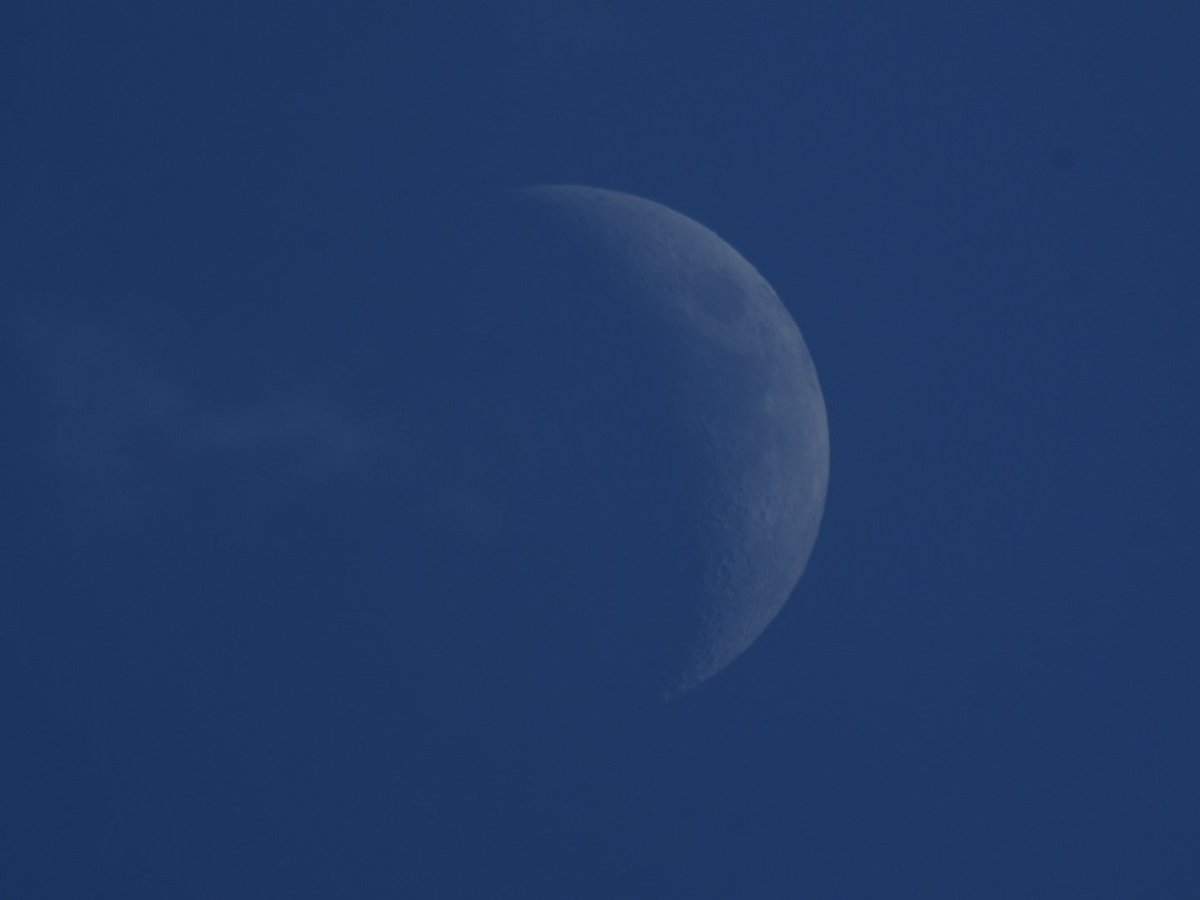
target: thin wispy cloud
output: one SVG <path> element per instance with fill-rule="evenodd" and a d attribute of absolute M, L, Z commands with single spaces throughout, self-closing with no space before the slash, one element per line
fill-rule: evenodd
<path fill-rule="evenodd" d="M 179 482 L 198 477 L 219 483 L 224 471 L 240 471 L 245 501 L 269 505 L 274 494 L 310 490 L 352 476 L 373 464 L 387 442 L 378 425 L 359 422 L 332 402 L 300 387 L 267 391 L 248 383 L 244 400 L 216 402 L 151 356 L 133 337 L 116 327 L 45 306 L 35 309 L 27 305 L 7 317 L 3 339 L 21 374 L 21 388 L 35 399 L 36 414 L 28 430 L 29 454 L 49 475 L 65 517 L 84 525 L 115 526 L 152 515 Z"/>
<path fill-rule="evenodd" d="M 271 401 L 260 401 L 244 408 L 224 411 L 197 410 L 185 420 L 187 438 L 199 449 L 216 453 L 249 454 L 290 458 L 298 468 L 317 475 L 342 473 L 362 462 L 378 444 L 379 437 L 334 407 L 322 404 L 311 397 L 284 396 Z"/>

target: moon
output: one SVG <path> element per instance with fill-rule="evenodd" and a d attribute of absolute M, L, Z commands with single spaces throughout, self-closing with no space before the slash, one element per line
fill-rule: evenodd
<path fill-rule="evenodd" d="M 627 693 L 668 699 L 693 689 L 738 659 L 775 618 L 797 585 L 817 538 L 828 483 L 829 443 L 825 405 L 813 361 L 795 321 L 765 279 L 733 247 L 689 217 L 638 196 L 593 187 L 552 185 L 515 189 L 460 229 L 456 262 L 443 266 L 438 350 L 432 365 L 439 403 L 429 403 L 437 434 L 426 477 L 425 520 L 437 522 L 429 556 L 442 558 L 441 576 L 455 581 L 456 622 L 473 622 L 472 659 L 486 659 L 489 680 L 549 684 L 566 695 Z"/>

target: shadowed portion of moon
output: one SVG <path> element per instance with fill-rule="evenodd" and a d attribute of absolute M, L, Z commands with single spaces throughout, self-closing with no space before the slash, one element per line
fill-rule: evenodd
<path fill-rule="evenodd" d="M 573 702 L 589 697 L 667 697 L 689 690 L 720 671 L 746 649 L 780 611 L 806 565 L 821 519 L 828 472 L 828 437 L 823 401 L 813 364 L 796 324 L 765 280 L 732 248 L 697 222 L 649 200 L 589 187 L 551 186 L 516 190 L 449 223 L 428 263 L 438 270 L 435 327 L 424 335 L 413 375 L 429 385 L 419 406 L 420 487 L 410 504 L 428 598 L 448 615 L 445 678 L 487 680 L 489 690 Z"/>

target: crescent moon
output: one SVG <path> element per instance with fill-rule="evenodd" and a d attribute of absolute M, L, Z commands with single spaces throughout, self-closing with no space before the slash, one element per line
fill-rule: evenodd
<path fill-rule="evenodd" d="M 630 298 L 654 315 L 668 345 L 674 348 L 675 415 L 690 437 L 700 478 L 695 484 L 703 523 L 703 591 L 695 599 L 696 623 L 689 653 L 667 693 L 685 692 L 718 672 L 744 652 L 778 614 L 800 580 L 815 542 L 825 502 L 829 468 L 829 443 L 826 410 L 815 367 L 797 324 L 766 280 L 736 250 L 703 225 L 660 204 L 628 194 L 580 186 L 543 186 L 521 190 L 519 195 L 552 208 L 565 226 L 585 232 L 612 266 L 625 269 Z"/>
<path fill-rule="evenodd" d="M 814 364 L 796 323 L 765 279 L 732 247 L 698 222 L 651 200 L 590 186 L 546 185 L 513 190 L 477 234 L 469 283 L 455 288 L 461 314 L 452 328 L 459 350 L 443 377 L 467 382 L 454 404 L 462 425 L 442 455 L 463 460 L 450 478 L 486 524 L 486 540 L 460 558 L 494 554 L 485 583 L 511 585 L 507 596 L 484 613 L 490 633 L 509 632 L 514 647 L 534 634 L 546 637 L 536 657 L 558 674 L 576 665 L 605 672 L 607 680 L 670 697 L 690 690 L 724 669 L 753 643 L 786 604 L 807 564 L 821 521 L 829 474 L 829 440 L 825 405 Z M 462 450 L 464 445 L 488 447 L 485 462 Z"/>

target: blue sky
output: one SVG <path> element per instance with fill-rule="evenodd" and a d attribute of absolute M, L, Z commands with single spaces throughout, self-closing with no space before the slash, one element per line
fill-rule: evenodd
<path fill-rule="evenodd" d="M 1200 16 L 1187 4 L 596 3 L 207 5 L 10 3 L 0 15 L 0 387 L 9 413 L 0 483 L 6 551 L 0 612 L 0 888 L 5 897 L 421 896 L 952 897 L 1184 896 L 1196 890 L 1196 523 L 1197 255 Z M 477 192 L 547 181 L 600 185 L 653 198 L 710 226 L 762 271 L 799 323 L 819 371 L 830 418 L 832 473 L 824 523 L 808 570 L 784 612 L 744 657 L 710 684 L 655 713 L 571 728 L 446 714 L 454 690 L 427 680 L 426 588 L 387 592 L 420 543 L 430 452 L 419 427 L 395 412 L 429 393 L 414 338 L 442 281 L 426 262 L 453 204 Z"/>

